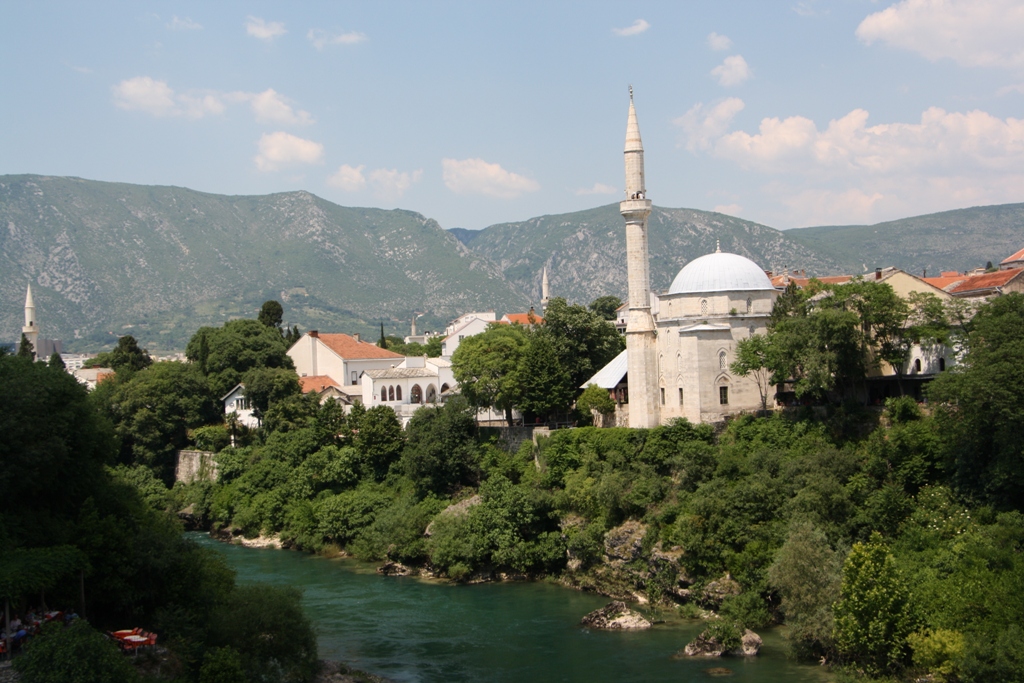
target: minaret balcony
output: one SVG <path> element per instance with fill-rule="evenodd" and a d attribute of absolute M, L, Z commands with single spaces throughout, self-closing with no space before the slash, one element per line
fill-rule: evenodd
<path fill-rule="evenodd" d="M 638 213 L 650 213 L 652 208 L 652 201 L 648 199 L 628 199 L 620 202 L 620 213 L 624 215 Z"/>

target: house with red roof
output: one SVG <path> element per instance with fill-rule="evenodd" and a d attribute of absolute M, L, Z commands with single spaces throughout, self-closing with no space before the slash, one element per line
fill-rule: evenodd
<path fill-rule="evenodd" d="M 999 268 L 1003 270 L 1018 268 L 1024 268 L 1024 247 L 1022 249 L 1009 256 L 1000 263 Z"/>
<path fill-rule="evenodd" d="M 316 386 L 318 393 L 329 388 L 325 377 L 347 394 L 361 395 L 361 375 L 368 370 L 387 369 L 401 363 L 406 357 L 363 340 L 359 336 L 340 333 L 321 333 L 316 330 L 311 330 L 298 339 L 287 352 L 292 359 L 301 382 L 305 382 L 311 392 Z"/>

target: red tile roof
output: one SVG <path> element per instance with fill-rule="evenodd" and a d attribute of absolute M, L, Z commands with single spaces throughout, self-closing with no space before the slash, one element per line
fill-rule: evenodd
<path fill-rule="evenodd" d="M 337 382 L 330 377 L 325 375 L 319 375 L 317 376 L 308 376 L 300 377 L 299 381 L 302 393 L 320 392 L 329 387 L 340 387 Z"/>
<path fill-rule="evenodd" d="M 1024 272 L 1024 269 L 1016 268 L 967 277 L 961 282 L 948 290 L 949 292 L 954 294 L 994 288 L 1003 286 Z"/>
<path fill-rule="evenodd" d="M 319 333 L 318 337 L 325 345 L 344 359 L 388 359 L 392 358 L 399 359 L 405 357 L 400 354 L 379 347 L 374 344 L 356 339 L 350 335 L 339 333 Z"/>
<path fill-rule="evenodd" d="M 1016 252 L 1002 261 L 1000 265 L 1004 265 L 1012 263 L 1024 261 L 1024 247 L 1022 249 Z"/>
<path fill-rule="evenodd" d="M 502 317 L 510 323 L 524 325 L 537 324 L 543 324 L 544 320 L 540 315 L 527 313 L 509 313 Z"/>
<path fill-rule="evenodd" d="M 968 276 L 962 274 L 956 273 L 948 275 L 944 273 L 941 277 L 928 277 L 922 278 L 925 282 L 940 289 L 946 290 L 950 287 L 968 278 Z"/>

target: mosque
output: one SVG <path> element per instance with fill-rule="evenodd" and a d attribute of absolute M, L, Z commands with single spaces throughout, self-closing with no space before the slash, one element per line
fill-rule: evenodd
<path fill-rule="evenodd" d="M 728 367 L 735 359 L 737 342 L 750 336 L 764 333 L 778 292 L 761 266 L 742 256 L 717 250 L 685 264 L 666 292 L 652 298 L 649 275 L 648 220 L 652 207 L 645 185 L 643 149 L 631 88 L 625 147 L 626 199 L 620 203 L 620 212 L 625 219 L 628 286 L 626 325 L 626 350 L 588 381 L 611 391 L 618 405 L 616 423 L 638 428 L 653 427 L 681 417 L 695 423 L 720 421 L 729 415 L 761 409 L 761 395 L 754 379 L 734 375 Z M 652 300 L 657 302 L 657 311 L 652 313 Z"/>

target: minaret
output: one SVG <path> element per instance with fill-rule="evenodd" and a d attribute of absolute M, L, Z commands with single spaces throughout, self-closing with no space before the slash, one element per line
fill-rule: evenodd
<path fill-rule="evenodd" d="M 660 425 L 660 394 L 659 390 L 655 325 L 650 310 L 650 295 L 647 221 L 653 205 L 646 197 L 643 150 L 633 99 L 632 87 L 630 85 L 630 99 L 624 155 L 625 161 L 626 199 L 620 203 L 620 212 L 625 218 L 628 284 L 628 313 L 626 329 L 626 339 L 628 362 L 629 426 L 636 428 L 650 428 Z"/>
<path fill-rule="evenodd" d="M 22 332 L 31 344 L 34 351 L 38 353 L 38 340 L 39 330 L 36 322 L 35 307 L 30 284 L 28 284 L 25 306 L 25 323 Z"/>
<path fill-rule="evenodd" d="M 549 286 L 548 275 L 546 266 L 544 266 L 542 273 L 541 309 L 542 313 L 546 311 L 549 301 Z"/>

